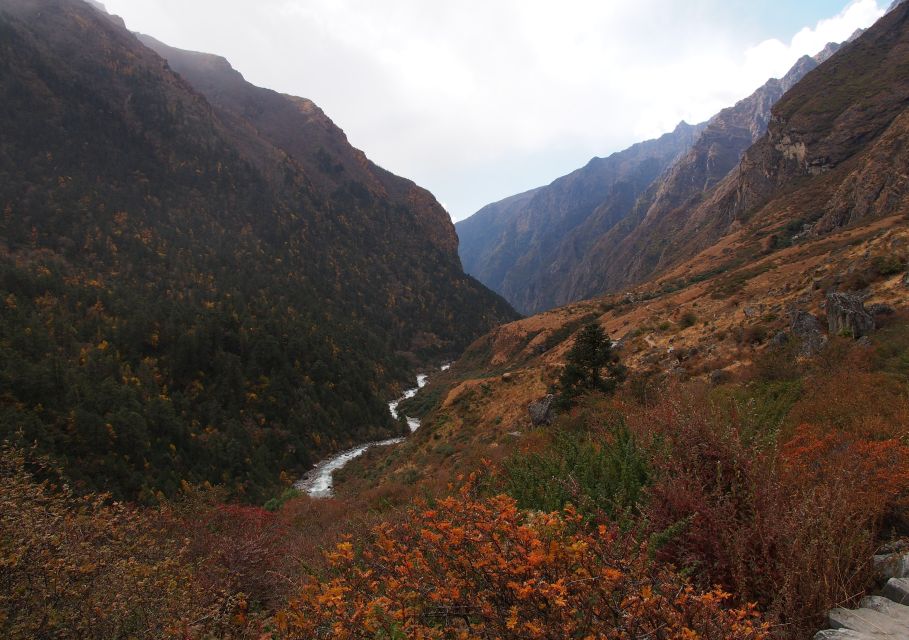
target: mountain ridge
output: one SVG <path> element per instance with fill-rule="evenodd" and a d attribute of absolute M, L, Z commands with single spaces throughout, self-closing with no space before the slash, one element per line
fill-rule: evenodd
<path fill-rule="evenodd" d="M 811 70 L 834 54 L 840 46 L 832 43 L 814 57 L 804 55 L 781 79 L 771 79 L 750 96 L 721 112 L 702 125 L 689 149 L 671 162 L 646 186 L 637 190 L 633 202 L 610 201 L 608 197 L 592 209 L 588 218 L 568 232 L 554 251 L 541 255 L 537 248 L 525 245 L 497 257 L 495 248 L 476 240 L 476 236 L 497 235 L 501 245 L 520 245 L 521 239 L 513 230 L 508 238 L 508 226 L 501 219 L 494 229 L 486 229 L 486 234 L 470 233 L 472 227 L 482 225 L 483 216 L 473 222 L 461 221 L 456 226 L 462 235 L 461 252 L 466 269 L 518 306 L 538 311 L 613 290 L 628 283 L 623 268 L 633 271 L 633 267 L 621 262 L 617 264 L 613 256 L 622 245 L 635 242 L 633 237 L 638 227 L 649 219 L 670 217 L 674 209 L 689 206 L 708 192 L 735 167 L 743 154 L 765 131 L 770 118 L 770 109 L 782 95 Z M 534 259 L 538 269 L 530 272 L 520 264 Z M 493 274 L 484 266 L 496 261 L 502 263 Z M 655 249 L 635 244 L 635 248 L 645 255 Z M 521 257 L 522 249 L 535 258 Z M 672 235 L 668 232 L 662 236 L 666 242 Z M 477 214 L 496 207 L 494 203 Z M 520 215 L 512 209 L 510 216 Z M 489 255 L 480 258 L 484 250 Z"/>
<path fill-rule="evenodd" d="M 487 207 L 479 217 L 472 217 L 456 224 L 461 240 L 460 252 L 467 272 L 487 281 L 490 288 L 505 294 L 519 310 L 534 310 L 538 294 L 533 284 L 516 274 L 527 272 L 536 273 L 547 268 L 546 259 L 560 239 L 580 226 L 600 204 L 612 196 L 619 202 L 629 206 L 640 192 L 693 142 L 702 125 L 689 125 L 683 122 L 675 130 L 657 139 L 643 142 L 604 158 L 594 158 L 584 167 L 556 180 L 547 187 L 541 187 L 504 202 L 511 206 L 520 201 L 527 206 L 517 215 L 511 211 L 512 220 L 507 224 L 491 222 L 504 231 L 499 237 L 492 236 L 486 227 L 488 217 L 494 219 L 502 216 L 498 209 L 502 202 Z M 606 225 L 615 224 L 617 214 L 604 209 L 600 212 Z M 504 257 L 496 255 L 496 245 L 513 247 Z M 486 253 L 473 249 L 474 237 L 486 247 Z"/>

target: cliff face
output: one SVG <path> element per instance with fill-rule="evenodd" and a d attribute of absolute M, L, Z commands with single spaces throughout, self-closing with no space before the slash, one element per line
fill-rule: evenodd
<path fill-rule="evenodd" d="M 566 302 L 559 283 L 576 265 L 577 256 L 583 255 L 592 237 L 605 233 L 626 216 L 641 193 L 694 142 L 703 127 L 682 123 L 675 131 L 658 139 L 642 143 L 606 158 L 594 158 L 587 166 L 557 180 L 548 186 L 490 205 L 456 226 L 462 242 L 461 255 L 466 270 L 506 298 L 519 310 L 532 312 Z"/>
<path fill-rule="evenodd" d="M 587 298 L 628 283 L 660 261 L 662 250 L 672 243 L 678 211 L 698 206 L 709 192 L 737 166 L 743 155 L 767 130 L 773 105 L 799 80 L 838 50 L 839 45 L 830 45 L 816 57 L 804 57 L 781 79 L 772 79 L 753 94 L 698 127 L 683 126 L 659 140 L 647 142 L 603 160 L 594 160 L 589 166 L 546 187 L 490 205 L 457 226 L 465 268 L 522 310 L 537 311 Z M 572 208 L 557 198 L 581 174 L 592 184 Z M 618 164 L 625 169 L 618 174 L 597 173 L 591 165 L 598 162 Z"/>
<path fill-rule="evenodd" d="M 775 233 L 778 227 L 789 226 L 788 234 L 821 235 L 857 222 L 902 211 L 907 205 L 906 153 L 900 141 L 905 139 L 909 101 L 909 29 L 907 23 L 908 5 L 900 4 L 871 28 L 798 82 L 774 107 L 766 134 L 747 150 L 739 164 L 698 203 L 653 215 L 632 233 L 611 256 L 612 264 L 605 279 L 612 289 L 634 284 L 710 247 L 724 237 L 736 234 L 742 237 L 740 253 L 747 258 L 761 238 Z M 776 234 L 777 241 L 788 242 L 790 238 Z"/>
<path fill-rule="evenodd" d="M 453 225 L 430 193 L 371 164 L 312 102 L 252 87 L 221 58 L 172 50 L 152 42 L 171 62 L 144 45 L 117 20 L 78 0 L 5 0 L 0 6 L 0 250 L 0 287 L 9 309 L 2 322 L 3 437 L 25 438 L 58 459 L 77 482 L 135 497 L 175 491 L 181 480 L 220 482 L 252 495 L 275 483 L 281 469 L 303 469 L 321 453 L 393 430 L 383 398 L 417 360 L 455 355 L 478 335 L 515 314 L 506 303 L 461 271 Z"/>

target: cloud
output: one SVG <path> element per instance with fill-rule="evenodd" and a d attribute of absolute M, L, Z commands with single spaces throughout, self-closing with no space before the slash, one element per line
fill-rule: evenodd
<path fill-rule="evenodd" d="M 884 14 L 884 10 L 873 0 L 855 0 L 836 16 L 822 20 L 813 28 L 806 27 L 797 32 L 788 44 L 776 39 L 766 40 L 745 51 L 745 69 L 751 79 L 767 73 L 772 77 L 778 77 L 786 72 L 796 59 L 805 55 L 814 55 L 831 42 L 840 43 L 850 38 L 857 29 L 867 27 Z"/>
<path fill-rule="evenodd" d="M 828 41 L 842 40 L 884 12 L 874 0 L 854 0 L 838 14 L 808 27 L 792 26 L 790 39 L 762 39 L 749 24 L 753 21 L 751 2 L 743 8 L 722 0 L 561 0 L 461 0 L 452 3 L 415 0 L 170 0 L 106 0 L 111 10 L 124 16 L 131 28 L 144 31 L 176 46 L 220 53 L 256 84 L 314 99 L 347 133 L 352 142 L 385 168 L 416 180 L 452 206 L 452 215 L 463 218 L 488 202 L 546 182 L 585 163 L 592 155 L 604 155 L 673 128 L 680 120 L 701 121 L 752 92 L 771 76 L 781 76 L 803 54 L 816 54 Z M 792 0 L 772 0 L 785 13 Z"/>

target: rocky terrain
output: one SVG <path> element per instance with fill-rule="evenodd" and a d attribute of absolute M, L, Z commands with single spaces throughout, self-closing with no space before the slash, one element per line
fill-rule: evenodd
<path fill-rule="evenodd" d="M 673 132 L 605 158 L 594 158 L 587 166 L 557 180 L 548 186 L 489 205 L 470 218 L 455 225 L 461 240 L 460 253 L 466 271 L 509 300 L 521 312 L 532 313 L 570 301 L 555 284 L 571 278 L 572 270 L 582 263 L 590 242 L 626 217 L 637 199 L 655 179 L 694 143 L 703 126 L 681 123 Z"/>
<path fill-rule="evenodd" d="M 803 57 L 782 79 L 771 79 L 748 98 L 721 112 L 706 123 L 689 129 L 683 144 L 672 147 L 654 173 L 641 173 L 634 188 L 588 190 L 589 201 L 576 200 L 574 217 L 560 228 L 551 229 L 546 219 L 560 215 L 566 205 L 553 202 L 544 195 L 559 189 L 569 176 L 549 186 L 490 205 L 456 226 L 462 239 L 460 251 L 467 271 L 504 296 L 518 308 L 532 313 L 601 294 L 640 280 L 673 237 L 674 226 L 680 213 L 697 207 L 738 165 L 745 151 L 764 135 L 771 117 L 771 109 L 790 88 L 840 48 L 832 43 L 815 57 Z M 668 141 L 677 139 L 681 129 L 662 138 L 662 150 Z M 530 240 L 535 235 L 546 240 Z"/>

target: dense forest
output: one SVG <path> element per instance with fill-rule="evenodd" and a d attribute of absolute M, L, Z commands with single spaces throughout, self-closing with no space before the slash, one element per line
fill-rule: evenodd
<path fill-rule="evenodd" d="M 461 272 L 452 225 L 436 202 L 427 208 L 415 198 L 395 198 L 354 178 L 311 179 L 312 171 L 337 172 L 324 149 L 322 167 L 308 168 L 234 118 L 220 113 L 120 24 L 77 0 L 12 0 L 0 6 L 0 117 L 5 135 L 0 150 L 0 271 L 2 376 L 0 402 L 0 436 L 26 446 L 35 443 L 62 464 L 78 486 L 147 501 L 176 492 L 182 481 L 225 484 L 253 500 L 277 485 L 281 470 L 304 470 L 321 454 L 363 439 L 397 432 L 383 401 L 419 362 L 454 355 L 484 330 L 515 315 L 505 303 Z M 437 236 L 400 232 L 433 225 L 439 219 Z"/>

